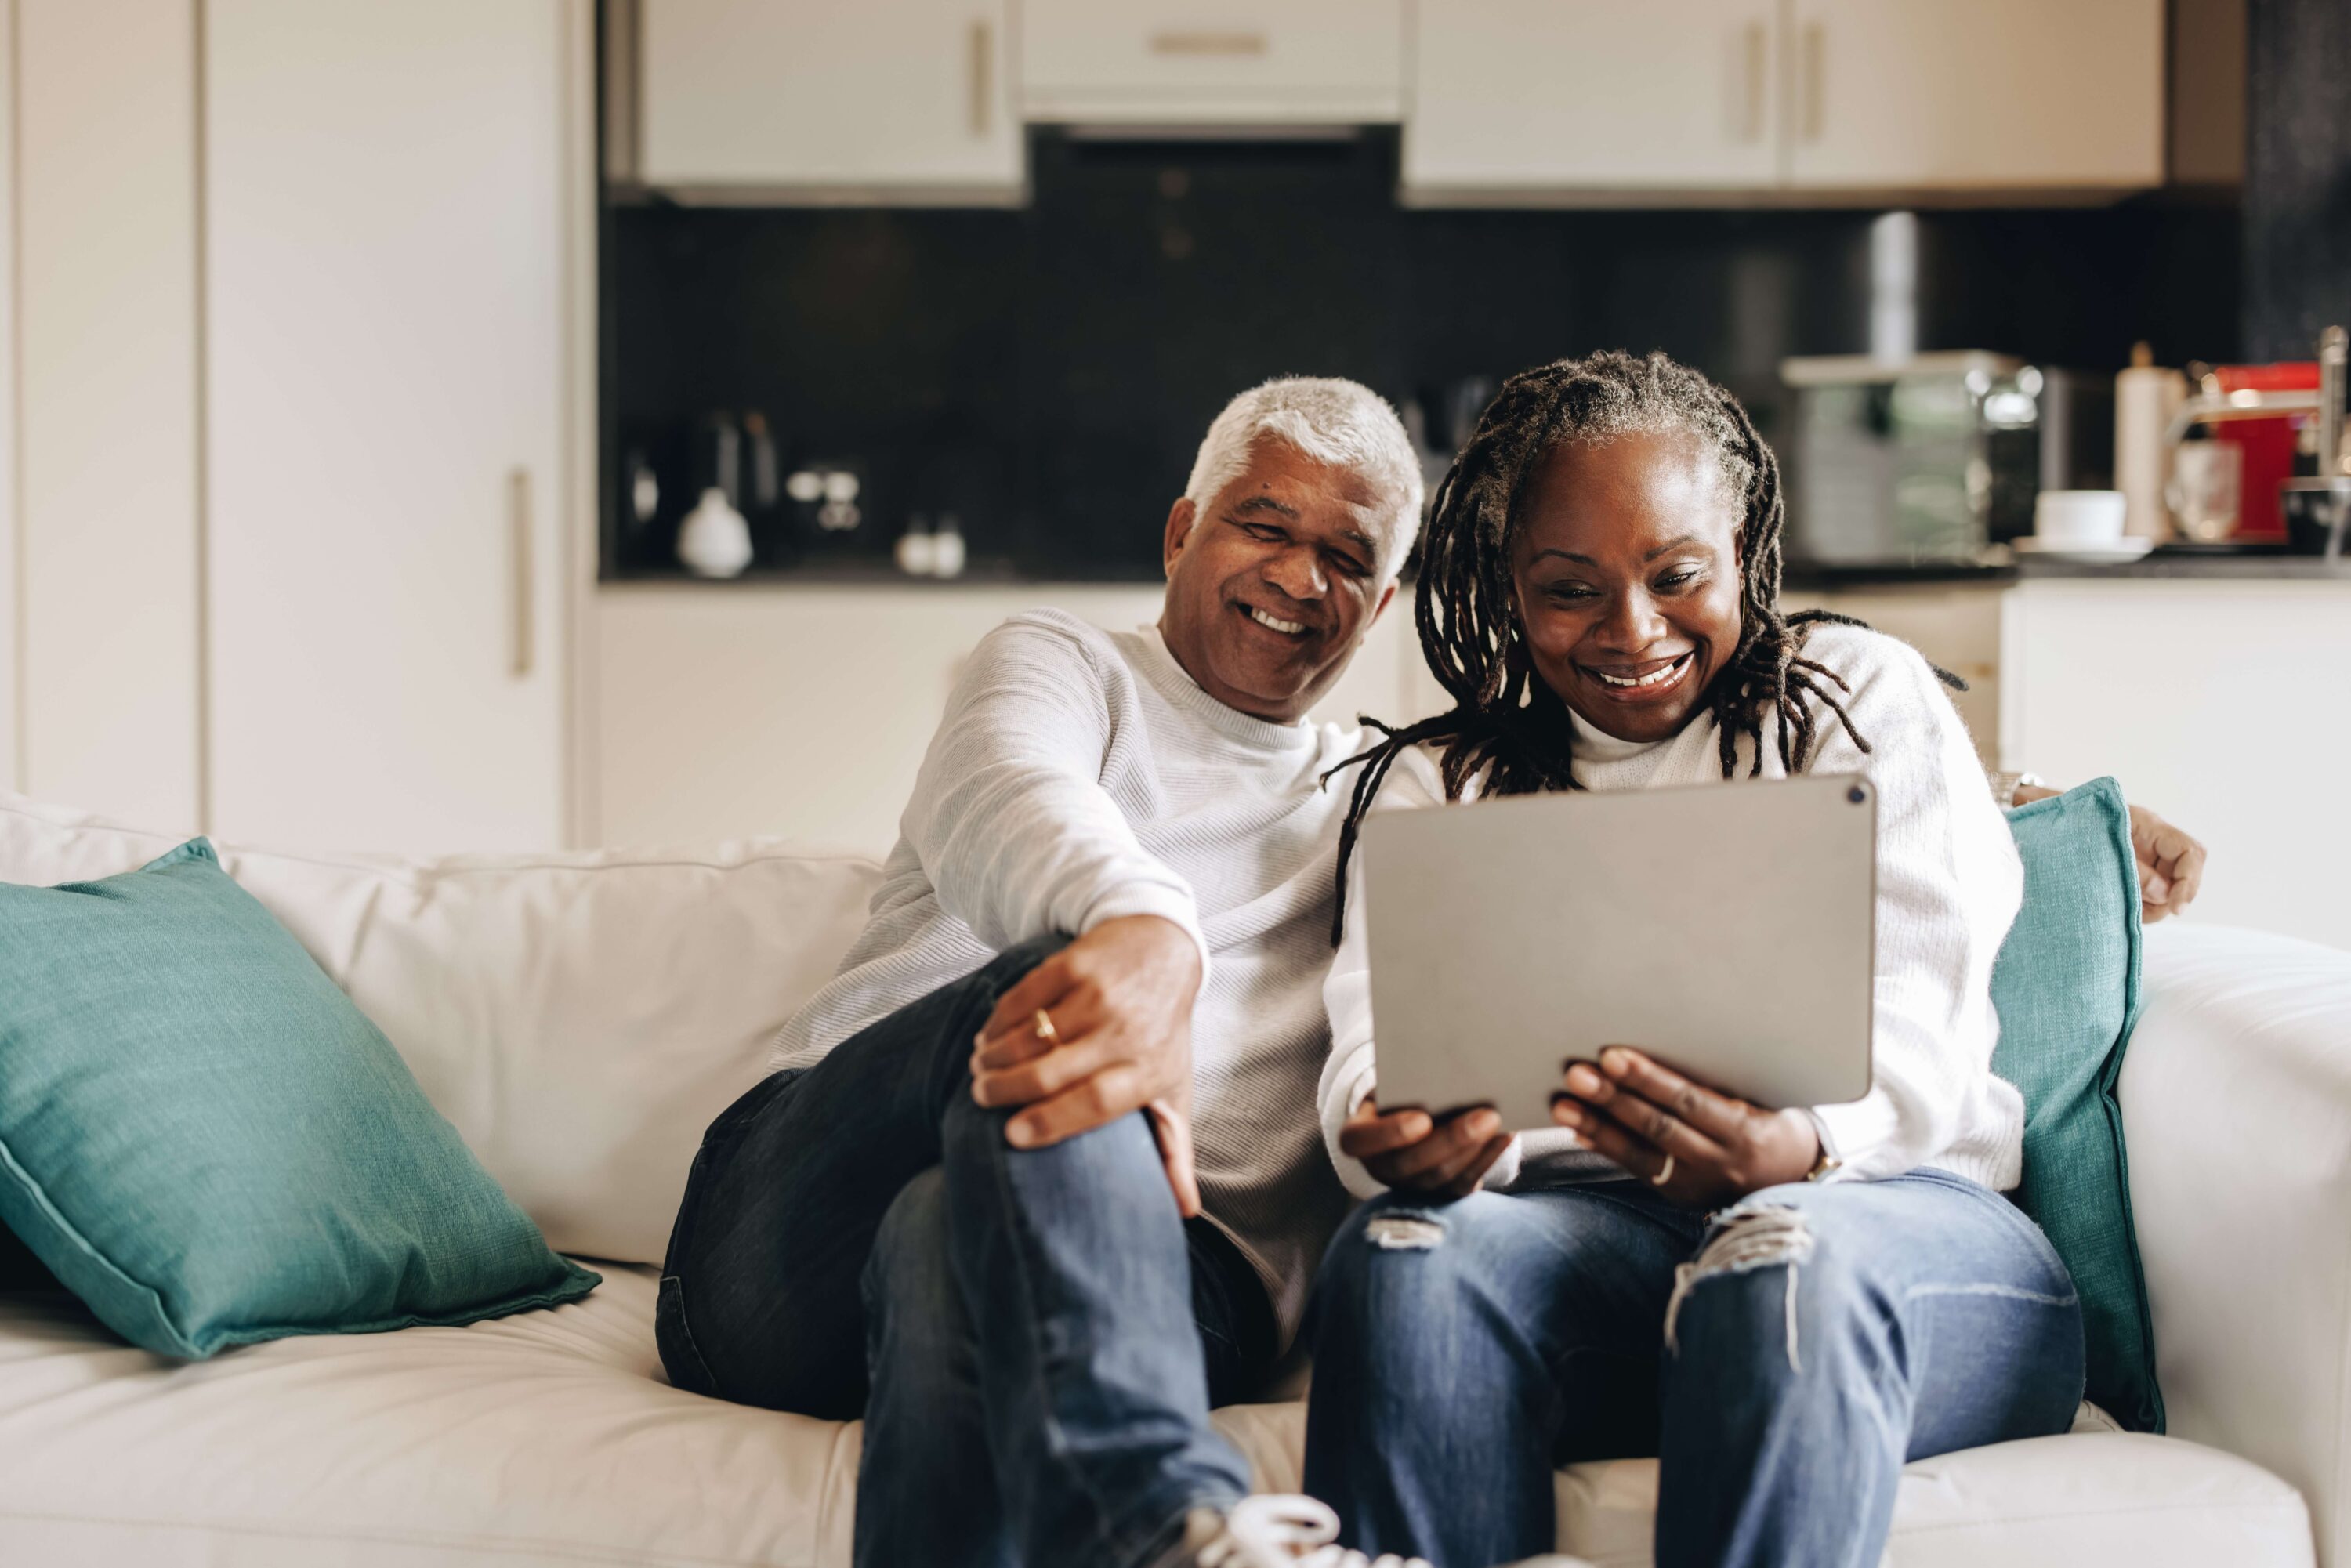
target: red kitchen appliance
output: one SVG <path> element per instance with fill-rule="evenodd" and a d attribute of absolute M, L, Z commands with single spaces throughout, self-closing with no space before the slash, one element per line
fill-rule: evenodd
<path fill-rule="evenodd" d="M 2211 425 L 2212 438 L 2235 444 L 2241 454 L 2241 503 L 2234 538 L 2261 543 L 2283 539 L 2284 532 L 2279 486 L 2295 474 L 2295 460 L 2306 434 L 2318 426 L 2319 365 L 2314 361 L 2211 368 L 2204 376 L 2189 406 Z"/>

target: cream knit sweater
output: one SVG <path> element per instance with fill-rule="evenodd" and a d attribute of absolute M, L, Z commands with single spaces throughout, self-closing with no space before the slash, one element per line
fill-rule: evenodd
<path fill-rule="evenodd" d="M 1805 651 L 1852 684 L 1846 707 L 1872 750 L 1863 753 L 1824 708 L 1808 772 L 1866 774 L 1879 792 L 1873 1088 L 1860 1102 L 1813 1108 L 1832 1153 L 1844 1162 L 1836 1179 L 1874 1179 L 1931 1166 L 2006 1191 L 2021 1179 L 2022 1104 L 2016 1089 L 1990 1071 L 1999 1025 L 1990 998 L 1991 967 L 2021 904 L 2022 869 L 2007 823 L 1990 796 L 1968 734 L 1928 664 L 1905 643 L 1867 630 L 1832 625 L 1815 629 Z M 1334 1041 L 1319 1092 L 1326 1145 L 1345 1185 L 1360 1197 L 1383 1190 L 1362 1165 L 1338 1151 L 1338 1129 L 1374 1086 L 1374 1056 L 1360 861 L 1351 873 L 1345 937 L 1324 987 Z M 1703 715 L 1673 738 L 1648 744 L 1620 742 L 1578 723 L 1573 741 L 1576 778 L 1590 789 L 1616 790 L 1723 781 L 1716 727 Z M 1488 1176 L 1488 1186 L 1604 1178 L 1623 1173 L 1596 1155 L 1576 1149 L 1564 1131 L 1524 1134 Z M 1422 749 L 1399 759 L 1380 794 L 1376 810 L 1402 810 L 1443 803 L 1435 754 Z M 1761 778 L 1785 778 L 1775 739 L 1766 739 Z M 1742 738 L 1737 776 L 1743 780 L 1755 748 Z"/>
<path fill-rule="evenodd" d="M 778 1034 L 774 1067 L 806 1067 L 860 1029 L 979 967 L 1004 946 L 1055 931 L 1079 935 L 1119 915 L 1156 915 L 1183 926 L 1201 946 L 1207 966 L 1192 1019 L 1195 1158 L 1206 1211 L 1249 1255 L 1268 1288 L 1286 1340 L 1297 1329 L 1315 1265 L 1350 1205 L 1320 1146 L 1314 1096 L 1330 1039 L 1322 1009 L 1338 828 L 1350 797 L 1343 782 L 1324 789 L 1321 776 L 1362 747 L 1355 728 L 1256 719 L 1213 699 L 1176 664 L 1155 628 L 1109 634 L 1058 611 L 1018 614 L 982 640 L 967 661 L 924 764 L 865 927 L 836 976 Z"/>

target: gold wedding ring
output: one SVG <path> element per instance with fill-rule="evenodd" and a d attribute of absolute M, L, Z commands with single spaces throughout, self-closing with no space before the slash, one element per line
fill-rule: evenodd
<path fill-rule="evenodd" d="M 1037 1038 L 1050 1045 L 1059 1045 L 1060 1037 L 1046 1009 L 1040 1008 L 1034 1015 L 1034 1032 Z"/>
<path fill-rule="evenodd" d="M 1676 1159 L 1674 1155 L 1669 1152 L 1666 1154 L 1664 1165 L 1657 1173 L 1648 1178 L 1652 1185 L 1661 1187 L 1671 1179 L 1676 1168 Z"/>

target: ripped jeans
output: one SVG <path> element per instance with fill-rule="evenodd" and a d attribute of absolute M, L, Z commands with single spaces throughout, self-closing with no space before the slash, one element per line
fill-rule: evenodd
<path fill-rule="evenodd" d="M 2066 1431 L 2084 1389 L 2081 1311 L 2069 1275 L 2041 1231 L 2005 1198 L 1958 1176 L 1922 1169 L 1887 1181 L 1773 1186 L 1709 1218 L 1667 1202 L 1644 1183 L 1618 1180 L 1426 1204 L 1393 1193 L 1361 1207 L 1333 1240 L 1318 1279 L 1310 1321 L 1315 1365 L 1305 1464 L 1305 1488 L 1340 1512 L 1344 1542 L 1367 1551 L 1423 1554 L 1440 1568 L 1480 1568 L 1555 1550 L 1553 1467 L 1588 1459 L 1655 1454 L 1661 1459 L 1654 1557 L 1658 1568 L 1774 1564 L 1842 1568 L 1879 1563 L 1904 1462 L 1968 1447 Z"/>

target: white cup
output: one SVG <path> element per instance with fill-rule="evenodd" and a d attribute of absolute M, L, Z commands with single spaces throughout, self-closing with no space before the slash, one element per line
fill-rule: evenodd
<path fill-rule="evenodd" d="M 2123 538 L 2127 506 L 2124 493 L 2115 490 L 2042 490 L 2035 498 L 2034 537 L 2050 545 L 2070 547 L 2110 545 Z"/>

